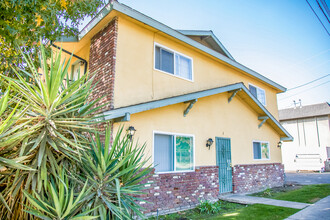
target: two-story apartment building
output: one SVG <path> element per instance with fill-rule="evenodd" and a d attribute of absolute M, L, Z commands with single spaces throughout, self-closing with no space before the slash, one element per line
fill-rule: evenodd
<path fill-rule="evenodd" d="M 74 38 L 65 38 L 55 44 L 77 55 L 71 71 L 88 69 L 90 74 L 96 74 L 97 83 L 91 98 L 103 97 L 100 103 L 108 103 L 102 110 L 106 119 L 112 121 L 114 130 L 123 125 L 127 128 L 132 125 L 136 130 L 135 139 L 147 144 L 145 155 L 153 165 L 154 173 L 145 183 L 149 188 L 143 198 L 154 203 L 144 205 L 149 212 L 172 210 L 179 207 L 189 207 L 204 199 L 216 199 L 220 193 L 232 192 L 237 193 L 255 191 L 274 186 L 283 185 L 284 175 L 279 142 L 292 140 L 290 134 L 277 122 L 278 115 L 276 94 L 284 92 L 285 88 L 269 79 L 237 62 L 214 35 L 211 31 L 192 31 L 175 30 L 135 10 L 117 2 L 113 1 L 103 8 L 97 16 Z"/>

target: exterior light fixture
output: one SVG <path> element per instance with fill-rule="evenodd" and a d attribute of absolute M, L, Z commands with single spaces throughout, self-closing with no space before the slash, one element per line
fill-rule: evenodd
<path fill-rule="evenodd" d="M 126 130 L 127 132 L 127 136 L 132 139 L 133 135 L 134 136 L 136 129 L 132 126 L 128 126 L 130 127 Z"/>
<path fill-rule="evenodd" d="M 282 141 L 279 141 L 277 145 L 278 148 L 281 148 L 282 144 Z"/>
<path fill-rule="evenodd" d="M 210 150 L 210 148 L 213 143 L 214 142 L 212 138 L 209 138 L 206 143 L 206 148 L 207 146 Z"/>

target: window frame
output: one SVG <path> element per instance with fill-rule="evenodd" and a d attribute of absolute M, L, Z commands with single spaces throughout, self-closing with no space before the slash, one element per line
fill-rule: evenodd
<path fill-rule="evenodd" d="M 254 84 L 249 83 L 249 85 L 248 83 L 249 87 L 251 86 L 250 85 L 256 88 L 257 93 L 257 97 L 254 97 L 262 104 L 264 105 L 262 106 L 267 106 L 267 104 L 266 91 L 263 89 L 259 87 L 254 85 Z M 263 91 L 264 93 L 265 100 L 265 104 L 261 102 L 258 98 L 258 89 Z M 250 91 L 250 87 L 249 89 L 248 87 L 249 91 Z"/>
<path fill-rule="evenodd" d="M 75 79 L 75 75 L 74 70 L 76 65 L 77 66 L 78 64 L 79 68 L 78 66 L 79 70 L 79 72 L 80 78 L 83 74 L 83 71 L 81 71 L 82 67 L 81 63 L 80 65 L 81 60 L 77 59 L 79 60 L 77 60 L 71 64 L 71 75 L 70 73 L 69 77 L 73 76 L 73 80 L 77 80 Z M 70 80 L 72 80 L 71 78 Z"/>
<path fill-rule="evenodd" d="M 252 143 L 252 152 L 253 160 L 260 161 L 264 161 L 271 160 L 270 148 L 270 144 L 269 141 L 253 140 Z M 256 142 L 260 143 L 260 147 L 261 149 L 261 144 L 263 143 L 267 143 L 268 145 L 268 150 L 269 158 L 262 159 L 264 158 L 261 157 L 260 159 L 256 159 L 254 158 L 254 154 L 253 143 L 254 143 Z"/>
<path fill-rule="evenodd" d="M 168 135 L 174 136 L 174 137 L 178 136 L 191 137 L 193 140 L 193 169 L 191 170 L 183 170 L 175 171 L 177 170 L 169 171 L 165 171 L 159 172 L 155 171 L 156 174 L 175 173 L 182 173 L 191 172 L 195 172 L 195 155 L 196 157 L 195 150 L 195 135 L 191 134 L 187 134 L 179 133 L 168 132 L 153 130 L 153 138 L 152 157 L 152 162 L 153 168 L 155 165 L 155 134 Z M 176 144 L 174 143 L 174 165 L 174 170 L 176 167 Z M 176 138 L 173 139 L 176 140 Z"/>
<path fill-rule="evenodd" d="M 194 82 L 194 78 L 193 63 L 193 58 L 186 55 L 169 48 L 163 45 L 156 42 L 154 42 L 153 59 L 153 69 L 162 73 L 176 77 L 180 79 L 182 79 L 186 80 L 190 82 Z M 173 74 L 156 68 L 156 46 L 157 46 L 169 52 L 173 53 L 173 58 L 174 58 L 173 62 L 174 64 L 173 69 L 174 67 L 174 72 Z M 184 57 L 190 60 L 191 62 L 191 79 L 185 78 L 178 75 L 176 75 L 176 70 L 177 65 L 175 57 L 176 54 Z"/>

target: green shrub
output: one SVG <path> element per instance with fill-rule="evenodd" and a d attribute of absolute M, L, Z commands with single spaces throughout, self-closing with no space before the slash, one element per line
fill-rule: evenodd
<path fill-rule="evenodd" d="M 221 204 L 218 200 L 218 202 L 213 202 L 213 203 L 207 200 L 203 200 L 205 201 L 200 201 L 200 203 L 198 207 L 197 208 L 201 214 L 216 214 L 220 212 L 221 210 Z"/>
<path fill-rule="evenodd" d="M 134 216 L 144 217 L 141 211 L 142 209 L 138 203 L 142 200 L 137 198 L 145 188 L 141 181 L 149 177 L 151 172 L 150 165 L 146 166 L 147 160 L 143 159 L 144 155 L 145 146 L 134 145 L 131 137 L 123 133 L 123 128 L 119 129 L 112 143 L 111 142 L 111 132 L 108 127 L 106 130 L 104 145 L 97 133 L 94 134 L 95 138 L 91 142 L 90 150 L 83 153 L 81 166 L 81 175 L 76 175 L 77 181 L 83 182 L 87 181 L 88 185 L 91 189 L 87 196 L 86 209 L 99 207 L 93 212 L 94 216 L 99 216 L 103 219 L 130 219 Z"/>

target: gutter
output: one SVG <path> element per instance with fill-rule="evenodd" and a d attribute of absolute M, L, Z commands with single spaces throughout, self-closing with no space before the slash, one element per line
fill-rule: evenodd
<path fill-rule="evenodd" d="M 84 59 L 83 58 L 76 55 L 71 52 L 68 51 L 64 49 L 57 46 L 51 42 L 51 46 L 52 46 L 57 49 L 61 50 L 66 53 L 73 56 L 74 57 L 80 60 L 84 63 L 84 75 L 86 74 L 87 70 L 87 66 L 88 62 Z"/>
<path fill-rule="evenodd" d="M 115 0 L 111 0 L 81 31 L 78 36 L 78 42 L 88 33 L 105 17 L 113 10 L 115 10 L 125 15 L 143 23 L 160 31 L 179 40 L 212 56 L 220 60 L 230 66 L 238 69 L 246 73 L 251 76 L 256 78 L 277 89 L 281 92 L 285 92 L 287 89 L 273 81 L 262 75 L 226 56 L 195 41 L 176 30 L 173 29 L 159 22 L 154 19 L 143 14 L 125 5 L 120 3 Z M 71 38 L 67 40 L 72 40 Z"/>

